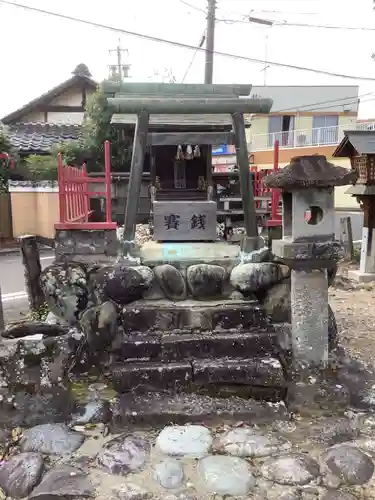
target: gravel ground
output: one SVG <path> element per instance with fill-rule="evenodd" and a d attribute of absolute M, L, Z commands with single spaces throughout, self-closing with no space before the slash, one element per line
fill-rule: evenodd
<path fill-rule="evenodd" d="M 364 362 L 375 366 L 375 312 L 372 306 L 375 305 L 375 284 L 359 285 L 347 278 L 348 269 L 352 268 L 354 269 L 358 268 L 358 264 L 349 264 L 340 267 L 334 286 L 330 290 L 330 303 L 335 313 L 339 331 L 340 340 L 345 348 L 354 356 L 359 358 Z"/>

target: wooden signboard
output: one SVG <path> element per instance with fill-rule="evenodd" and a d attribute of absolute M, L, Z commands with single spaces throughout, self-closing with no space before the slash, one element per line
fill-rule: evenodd
<path fill-rule="evenodd" d="M 158 241 L 216 241 L 217 205 L 216 201 L 155 201 L 153 205 L 154 219 L 154 238 Z"/>

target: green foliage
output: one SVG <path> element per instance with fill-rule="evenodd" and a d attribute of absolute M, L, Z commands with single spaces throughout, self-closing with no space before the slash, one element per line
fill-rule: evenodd
<path fill-rule="evenodd" d="M 57 166 L 57 161 L 56 157 L 49 155 L 45 156 L 37 155 L 30 155 L 25 160 L 25 166 L 32 176 L 32 179 L 38 181 L 44 180 L 47 181 L 56 181 L 58 177 Z"/>
<path fill-rule="evenodd" d="M 74 141 L 72 140 L 53 147 L 51 153 L 55 160 L 57 166 L 57 155 L 61 152 L 64 164 L 68 165 L 81 166 L 91 158 L 91 154 L 87 146 L 82 142 Z"/>
<path fill-rule="evenodd" d="M 361 245 L 355 245 L 354 248 L 353 258 L 353 262 L 359 263 L 360 262 L 361 252 Z"/>
<path fill-rule="evenodd" d="M 15 167 L 19 164 L 19 158 L 17 153 L 12 146 L 6 127 L 4 127 L 0 122 L 0 153 L 7 153 L 12 160 Z M 0 192 L 7 192 L 8 188 L 7 184 L 10 177 L 9 161 L 0 159 Z"/>
<path fill-rule="evenodd" d="M 87 104 L 84 123 L 84 136 L 83 141 L 86 148 L 92 155 L 92 161 L 88 163 L 88 169 L 92 170 L 93 161 L 102 166 L 101 170 L 104 170 L 104 141 L 109 140 L 111 144 L 111 163 L 112 171 L 123 171 L 129 168 L 131 159 L 133 136 L 132 131 L 117 130 L 111 125 L 112 111 L 109 106 L 107 98 L 102 89 L 101 87 L 89 100 Z"/>

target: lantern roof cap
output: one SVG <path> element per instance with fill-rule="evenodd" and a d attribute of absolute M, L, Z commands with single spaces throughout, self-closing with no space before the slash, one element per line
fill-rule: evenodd
<path fill-rule="evenodd" d="M 278 188 L 287 191 L 314 188 L 326 188 L 351 184 L 356 182 L 358 175 L 356 170 L 349 170 L 343 167 L 337 166 L 329 162 L 325 156 L 321 155 L 307 155 L 292 158 L 289 165 L 267 176 L 264 181 L 265 186 L 269 188 Z"/>

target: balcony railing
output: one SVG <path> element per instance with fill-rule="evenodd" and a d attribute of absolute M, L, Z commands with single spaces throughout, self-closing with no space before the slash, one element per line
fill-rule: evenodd
<path fill-rule="evenodd" d="M 308 129 L 300 129 L 284 132 L 264 134 L 255 134 L 251 136 L 249 147 L 251 151 L 256 151 L 269 150 L 273 149 L 276 140 L 279 141 L 280 148 L 295 148 L 337 145 L 342 139 L 344 135 L 344 131 L 353 128 L 347 125 L 341 125 L 333 127 L 327 127 Z M 375 130 L 375 122 L 359 122 L 354 127 L 357 130 Z"/>

